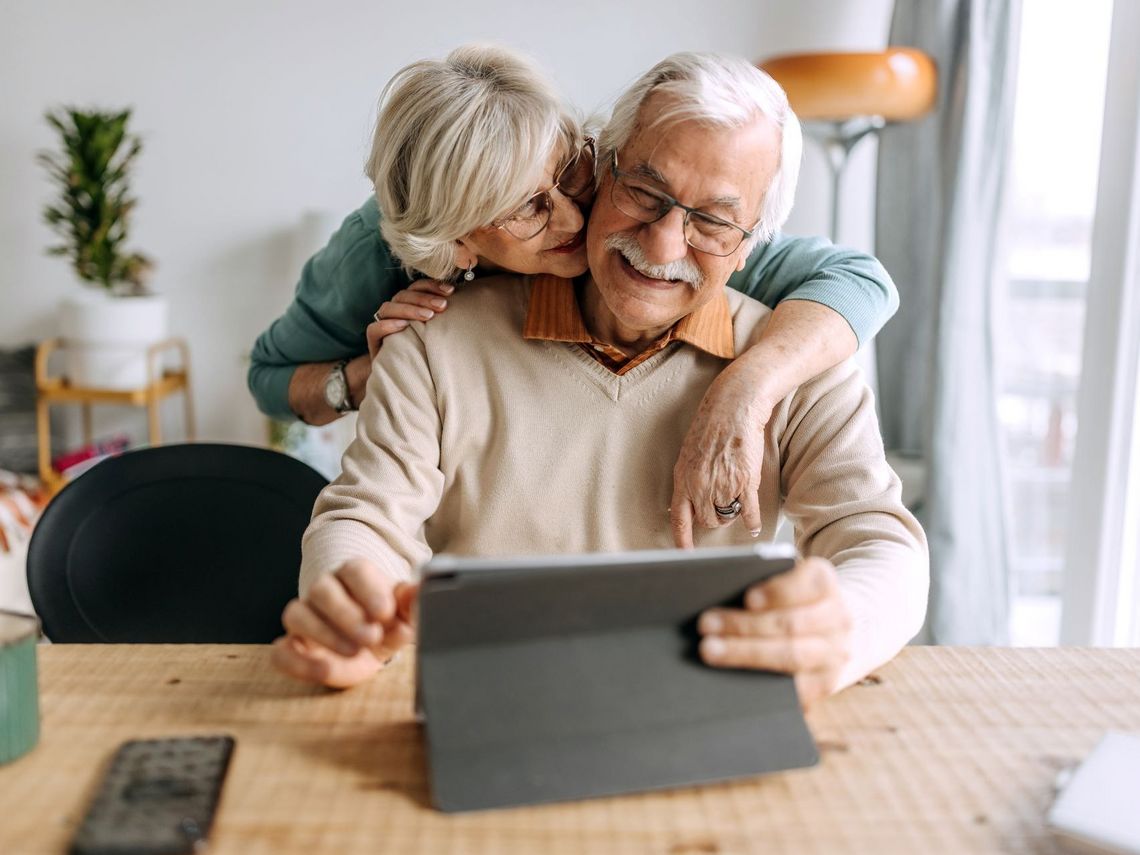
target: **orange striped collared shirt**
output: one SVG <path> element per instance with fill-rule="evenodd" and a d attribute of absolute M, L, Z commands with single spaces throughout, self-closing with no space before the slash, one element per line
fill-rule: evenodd
<path fill-rule="evenodd" d="M 640 353 L 630 357 L 613 345 L 594 338 L 587 329 L 578 302 L 573 281 L 549 275 L 538 275 L 533 280 L 529 306 L 522 335 L 527 339 L 576 343 L 600 363 L 619 376 L 641 364 L 674 341 L 685 342 L 718 357 L 732 359 L 735 355 L 734 338 L 731 313 L 727 298 L 722 289 L 716 297 L 676 323 L 662 336 Z"/>

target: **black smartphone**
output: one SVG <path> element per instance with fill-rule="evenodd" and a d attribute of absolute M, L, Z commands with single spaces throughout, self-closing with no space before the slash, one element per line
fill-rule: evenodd
<path fill-rule="evenodd" d="M 178 855 L 195 852 L 205 844 L 216 812 L 222 785 L 235 744 L 232 736 L 221 735 L 193 737 L 135 740 L 126 742 L 118 749 L 72 842 L 69 852 L 73 855 Z"/>

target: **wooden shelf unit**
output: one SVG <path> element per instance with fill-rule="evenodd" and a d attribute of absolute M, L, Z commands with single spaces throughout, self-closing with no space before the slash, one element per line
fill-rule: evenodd
<path fill-rule="evenodd" d="M 162 437 L 159 404 L 166 398 L 177 393 L 183 393 L 186 440 L 194 441 L 195 433 L 190 381 L 188 344 L 182 338 L 169 338 L 147 347 L 148 384 L 140 388 L 127 390 L 107 389 L 73 386 L 65 376 L 49 375 L 48 364 L 51 355 L 64 344 L 60 339 L 50 339 L 38 344 L 35 363 L 35 377 L 37 392 L 37 426 L 39 475 L 49 493 L 53 494 L 64 486 L 65 480 L 51 465 L 50 406 L 58 404 L 79 404 L 82 408 L 84 442 L 93 443 L 92 404 L 104 404 L 141 407 L 147 409 L 148 425 L 148 438 L 151 445 L 161 445 Z M 181 367 L 177 369 L 162 369 L 161 356 L 169 350 L 177 350 L 180 356 Z"/>

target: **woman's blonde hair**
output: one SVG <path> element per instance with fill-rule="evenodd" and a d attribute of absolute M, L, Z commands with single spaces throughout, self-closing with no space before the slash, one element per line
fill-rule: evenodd
<path fill-rule="evenodd" d="M 534 192 L 543 168 L 556 145 L 575 146 L 581 133 L 578 121 L 565 107 L 549 83 L 530 61 L 504 48 L 468 44 L 453 51 L 442 61 L 423 60 L 405 67 L 392 78 L 382 94 L 371 152 L 364 170 L 373 183 L 381 214 L 381 235 L 407 270 L 443 280 L 459 273 L 455 260 L 456 240 L 510 212 Z"/>

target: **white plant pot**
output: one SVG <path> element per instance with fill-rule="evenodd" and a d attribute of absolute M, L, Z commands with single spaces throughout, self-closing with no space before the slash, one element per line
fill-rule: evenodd
<path fill-rule="evenodd" d="M 164 298 L 156 296 L 114 296 L 88 288 L 80 296 L 69 298 L 61 304 L 61 333 L 66 349 L 66 374 L 72 385 L 93 388 L 120 390 L 140 389 L 148 384 L 149 378 L 146 352 L 148 347 L 166 338 L 168 334 L 168 304 Z"/>

